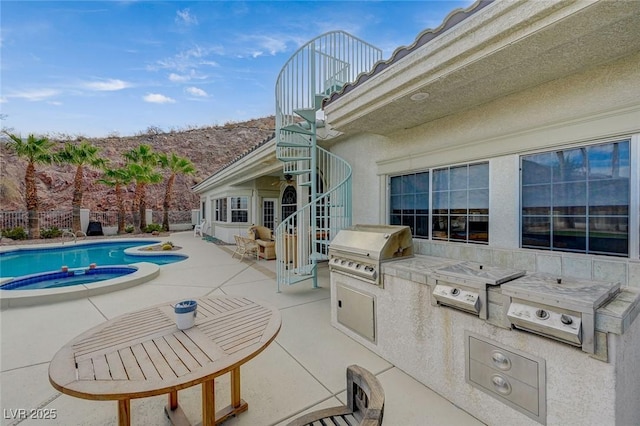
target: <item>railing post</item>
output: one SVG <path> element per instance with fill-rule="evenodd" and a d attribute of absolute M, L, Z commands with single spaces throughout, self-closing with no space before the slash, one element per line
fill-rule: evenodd
<path fill-rule="evenodd" d="M 80 230 L 85 233 L 87 232 L 90 219 L 90 210 L 88 209 L 80 209 Z"/>

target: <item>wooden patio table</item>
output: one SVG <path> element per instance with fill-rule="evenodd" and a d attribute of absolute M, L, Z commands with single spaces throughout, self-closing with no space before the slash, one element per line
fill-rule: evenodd
<path fill-rule="evenodd" d="M 85 332 L 67 344 L 54 356 L 49 368 L 49 379 L 53 386 L 62 393 L 89 400 L 118 400 L 118 425 L 130 425 L 130 399 L 168 394 L 168 403 L 164 410 L 174 425 L 190 424 L 178 403 L 178 391 L 198 384 L 202 384 L 202 426 L 212 426 L 248 409 L 248 405 L 240 396 L 240 366 L 256 356 L 274 340 L 281 327 L 281 315 L 277 308 L 242 297 L 199 297 L 195 327 L 180 331 L 175 324 L 173 303 L 167 303 L 118 316 Z M 216 413 L 214 379 L 228 372 L 231 376 L 231 404 Z"/>

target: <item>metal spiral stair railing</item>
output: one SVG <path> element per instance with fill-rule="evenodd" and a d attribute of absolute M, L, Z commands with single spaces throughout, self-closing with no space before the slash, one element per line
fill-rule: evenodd
<path fill-rule="evenodd" d="M 313 278 L 313 285 L 317 288 L 317 262 L 327 258 L 328 244 L 337 232 L 351 224 L 351 167 L 343 160 L 317 145 L 317 129 L 323 127 L 322 100 L 334 92 L 341 90 L 344 84 L 355 81 L 360 73 L 370 70 L 381 57 L 381 50 L 343 31 L 325 33 L 299 48 L 283 67 L 276 82 L 276 157 L 284 163 L 283 172 L 296 177 L 299 197 L 307 197 L 311 202 L 281 222 L 275 231 L 276 239 L 277 274 L 278 290 L 281 284 L 291 284 Z"/>

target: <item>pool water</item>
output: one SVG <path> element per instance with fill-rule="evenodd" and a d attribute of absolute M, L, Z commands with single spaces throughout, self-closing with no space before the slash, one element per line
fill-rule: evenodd
<path fill-rule="evenodd" d="M 23 248 L 0 253 L 0 277 L 18 277 L 43 272 L 60 270 L 62 266 L 66 266 L 70 269 L 75 268 L 88 268 L 92 262 L 99 266 L 112 265 L 125 265 L 138 262 L 149 262 L 161 265 L 177 262 L 184 260 L 187 256 L 180 254 L 146 255 L 125 255 L 125 249 L 133 247 L 160 243 L 157 241 L 130 241 L 116 241 L 69 245 L 45 248 Z"/>
<path fill-rule="evenodd" d="M 0 286 L 0 290 L 26 290 L 47 289 L 95 283 L 101 281 L 116 278 L 133 273 L 138 269 L 134 267 L 121 266 L 123 267 L 107 267 L 84 270 L 70 270 L 65 272 L 61 271 L 31 275 L 10 281 Z"/>

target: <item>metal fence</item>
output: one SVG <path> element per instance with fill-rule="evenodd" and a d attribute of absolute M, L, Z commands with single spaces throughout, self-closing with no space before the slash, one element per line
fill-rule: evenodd
<path fill-rule="evenodd" d="M 38 212 L 39 220 L 39 227 L 42 229 L 49 229 L 55 227 L 59 229 L 72 229 L 73 212 L 70 210 L 59 211 L 46 211 Z M 14 229 L 20 227 L 26 230 L 28 229 L 28 211 L 0 211 L 0 230 Z M 96 221 L 107 227 L 117 226 L 118 220 L 118 213 L 114 211 L 99 212 L 97 211 L 89 211 L 89 221 Z M 192 213 L 190 209 L 189 211 L 169 211 L 169 224 L 191 224 L 192 220 Z M 163 211 L 152 211 L 153 223 L 162 224 Z M 130 225 L 134 224 L 132 212 L 127 212 L 125 216 L 125 224 Z"/>
<path fill-rule="evenodd" d="M 46 229 L 56 227 L 59 229 L 70 229 L 72 226 L 73 215 L 72 211 L 48 211 L 38 212 L 39 222 L 40 229 Z M 13 211 L 11 212 L 0 212 L 0 229 L 13 229 L 21 226 L 24 230 L 28 229 L 28 211 Z"/>

